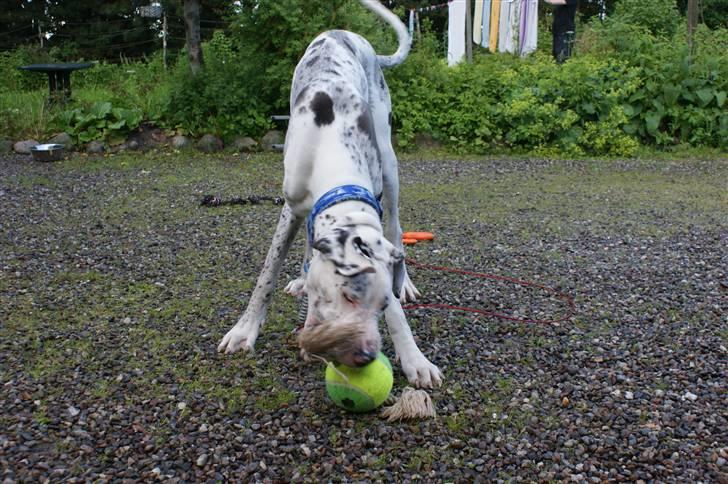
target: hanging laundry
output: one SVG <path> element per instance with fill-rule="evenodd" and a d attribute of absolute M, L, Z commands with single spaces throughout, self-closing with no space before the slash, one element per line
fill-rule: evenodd
<path fill-rule="evenodd" d="M 492 52 L 496 52 L 498 42 L 499 34 L 499 21 L 501 6 L 501 0 L 492 0 L 491 5 L 490 25 L 489 46 L 489 50 Z"/>
<path fill-rule="evenodd" d="M 409 30 L 410 39 L 412 39 L 414 35 L 414 23 L 415 11 L 414 9 L 410 9 L 409 13 L 408 32 Z"/>
<path fill-rule="evenodd" d="M 482 40 L 482 26 L 483 4 L 483 0 L 475 0 L 474 13 L 473 18 L 472 41 L 476 44 L 480 44 Z"/>
<path fill-rule="evenodd" d="M 448 6 L 448 46 L 447 57 L 449 66 L 454 65 L 461 61 L 465 54 L 465 31 L 466 9 L 466 0 L 456 0 L 450 2 Z"/>
<path fill-rule="evenodd" d="M 481 28 L 482 32 L 480 45 L 484 48 L 488 48 L 490 39 L 490 27 L 491 5 L 491 0 L 484 0 L 482 6 L 482 26 Z"/>
<path fill-rule="evenodd" d="M 518 50 L 518 37 L 519 15 L 520 0 L 502 0 L 499 21 L 498 51 L 503 52 L 516 53 Z"/>
<path fill-rule="evenodd" d="M 525 56 L 537 50 L 538 27 L 538 0 L 521 0 L 519 34 L 519 52 L 521 56 Z"/>

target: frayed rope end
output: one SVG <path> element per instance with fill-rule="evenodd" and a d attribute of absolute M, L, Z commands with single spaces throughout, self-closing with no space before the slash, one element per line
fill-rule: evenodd
<path fill-rule="evenodd" d="M 429 394 L 423 390 L 417 390 L 410 387 L 406 387 L 399 398 L 393 403 L 391 403 L 394 398 L 390 396 L 385 403 L 391 405 L 386 407 L 382 411 L 382 416 L 386 418 L 390 422 L 399 421 L 407 419 L 422 418 L 433 418 L 437 415 L 435 409 Z"/>

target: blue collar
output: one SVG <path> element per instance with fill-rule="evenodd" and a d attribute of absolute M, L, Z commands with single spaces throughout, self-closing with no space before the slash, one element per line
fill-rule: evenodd
<path fill-rule="evenodd" d="M 380 204 L 381 195 L 375 198 L 373 194 L 366 188 L 356 185 L 342 185 L 334 188 L 328 191 L 316 201 L 307 219 L 307 232 L 309 245 L 313 244 L 315 218 L 325 210 L 336 204 L 346 201 L 361 201 L 366 203 L 375 209 L 380 219 L 382 218 L 382 208 Z"/>

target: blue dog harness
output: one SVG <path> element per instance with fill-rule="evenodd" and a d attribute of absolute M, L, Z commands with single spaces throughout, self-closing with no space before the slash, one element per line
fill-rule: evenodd
<path fill-rule="evenodd" d="M 367 189 L 358 185 L 343 185 L 331 189 L 318 199 L 314 205 L 307 219 L 307 233 L 309 246 L 314 243 L 314 224 L 315 218 L 325 210 L 336 204 L 346 201 L 360 201 L 366 203 L 375 209 L 381 221 L 383 211 L 380 203 L 381 193 L 377 198 Z"/>

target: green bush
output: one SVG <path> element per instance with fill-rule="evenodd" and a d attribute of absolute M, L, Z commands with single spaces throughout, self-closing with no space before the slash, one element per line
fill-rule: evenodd
<path fill-rule="evenodd" d="M 686 143 L 694 145 L 724 148 L 728 145 L 728 105 L 725 100 L 728 93 L 728 29 L 711 30 L 701 25 L 696 32 L 694 40 L 694 52 L 690 54 L 686 41 L 687 35 L 684 25 L 679 26 L 672 37 L 658 36 L 628 23 L 626 19 L 616 16 L 602 25 L 598 24 L 591 27 L 593 42 L 589 50 L 601 55 L 618 59 L 632 68 L 640 81 L 636 90 L 623 100 L 624 108 L 629 121 L 624 127 L 624 132 L 636 135 L 645 143 L 667 146 Z"/>
<path fill-rule="evenodd" d="M 537 54 L 528 59 L 520 59 L 506 55 L 479 55 L 473 64 L 448 67 L 443 61 L 435 59 L 431 53 L 418 49 L 405 64 L 388 74 L 388 81 L 392 95 L 395 125 L 399 146 L 404 147 L 411 145 L 417 133 L 428 133 L 440 140 L 463 151 L 484 153 L 495 150 L 538 151 L 553 149 L 572 154 L 584 153 L 628 155 L 638 146 L 634 139 L 620 129 L 627 121 L 621 101 L 633 92 L 638 84 L 633 72 L 620 62 L 592 57 L 575 58 L 561 67 L 545 55 Z"/>
<path fill-rule="evenodd" d="M 21 46 L 11 51 L 0 51 L 0 83 L 0 93 L 16 92 L 41 88 L 48 85 L 47 76 L 41 73 L 18 70 L 20 66 L 36 63 L 46 63 L 52 60 L 47 52 L 35 45 L 30 45 L 26 46 Z"/>
<path fill-rule="evenodd" d="M 243 56 L 231 47 L 231 40 L 221 32 L 216 32 L 211 41 L 202 47 L 206 66 L 196 75 L 192 75 L 188 64 L 185 59 L 180 60 L 171 76 L 167 97 L 161 115 L 161 120 L 166 126 L 194 136 L 210 133 L 219 135 L 227 140 L 241 134 L 255 136 L 260 134 L 270 127 L 269 117 L 271 109 L 270 105 L 264 101 L 260 93 L 263 88 L 262 79 L 258 72 L 259 67 L 245 61 Z"/>

